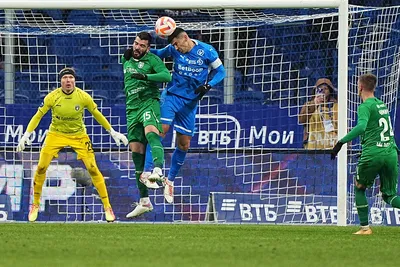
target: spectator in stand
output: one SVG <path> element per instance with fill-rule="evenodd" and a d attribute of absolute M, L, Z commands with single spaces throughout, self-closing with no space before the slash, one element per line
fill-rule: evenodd
<path fill-rule="evenodd" d="M 337 141 L 337 125 L 338 109 L 334 86 L 330 80 L 326 78 L 321 78 L 316 82 L 312 99 L 304 104 L 298 117 L 299 123 L 304 125 L 304 135 L 303 140 L 304 148 L 309 149 L 332 149 Z"/>

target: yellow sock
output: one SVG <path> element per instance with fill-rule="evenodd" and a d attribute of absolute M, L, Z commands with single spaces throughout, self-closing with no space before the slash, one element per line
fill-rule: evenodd
<path fill-rule="evenodd" d="M 42 193 L 42 189 L 44 182 L 46 178 L 46 173 L 47 169 L 50 164 L 52 159 L 53 159 L 53 156 L 48 154 L 42 154 L 41 152 L 38 165 L 34 177 L 34 192 L 33 190 L 34 197 L 33 204 L 39 205 L 40 203 L 40 198 Z"/>
<path fill-rule="evenodd" d="M 45 178 L 45 173 L 43 174 L 38 174 L 36 171 L 34 178 L 34 197 L 33 204 L 39 205 L 40 203 L 40 198 L 42 193 L 42 189 L 46 176 Z"/>
<path fill-rule="evenodd" d="M 98 192 L 104 207 L 104 208 L 108 208 L 111 207 L 106 187 L 104 178 L 97 166 L 94 156 L 93 157 L 82 159 L 91 177 L 93 184 L 96 188 Z"/>
<path fill-rule="evenodd" d="M 92 177 L 93 184 L 96 188 L 98 192 L 104 207 L 104 208 L 108 208 L 111 207 L 109 200 L 107 189 L 104 181 L 104 177 L 100 174 L 101 175 Z"/>

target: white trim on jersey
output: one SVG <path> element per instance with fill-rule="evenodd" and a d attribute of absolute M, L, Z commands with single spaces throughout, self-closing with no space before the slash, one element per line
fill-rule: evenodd
<path fill-rule="evenodd" d="M 185 128 L 181 126 L 175 124 L 174 127 L 178 128 L 179 129 L 183 130 L 189 133 L 192 133 L 192 131 Z"/>
<path fill-rule="evenodd" d="M 161 117 L 160 119 L 166 121 L 170 121 L 171 122 L 174 120 L 170 119 Z"/>
<path fill-rule="evenodd" d="M 215 61 L 210 64 L 213 69 L 217 69 L 221 64 L 222 66 L 222 62 L 218 57 Z"/>

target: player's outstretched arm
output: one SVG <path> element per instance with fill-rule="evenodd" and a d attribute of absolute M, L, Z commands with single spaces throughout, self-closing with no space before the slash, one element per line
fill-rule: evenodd
<path fill-rule="evenodd" d="M 91 111 L 91 113 L 99 124 L 103 126 L 109 133 L 114 140 L 117 146 L 121 146 L 121 141 L 125 146 L 128 145 L 128 140 L 125 135 L 115 131 L 111 126 L 109 122 L 100 111 L 96 108 L 95 109 Z"/>
<path fill-rule="evenodd" d="M 30 140 L 30 136 L 35 129 L 36 129 L 40 122 L 42 118 L 47 112 L 50 109 L 49 100 L 47 96 L 44 100 L 43 104 L 41 105 L 36 113 L 31 119 L 24 134 L 21 138 L 17 146 L 16 150 L 17 152 L 21 152 L 25 149 L 25 145 L 31 145 L 32 141 Z"/>
<path fill-rule="evenodd" d="M 167 46 L 161 49 L 155 49 L 151 48 L 150 51 L 152 53 L 156 55 L 162 59 L 167 57 L 171 56 L 171 50 L 172 46 L 171 45 L 167 45 Z"/>
<path fill-rule="evenodd" d="M 222 63 L 219 58 L 215 61 L 218 61 L 218 67 L 213 70 L 217 72 L 216 73 L 213 78 L 212 80 L 211 80 L 206 84 L 199 86 L 195 91 L 196 94 L 199 94 L 199 99 L 203 99 L 201 98 L 214 86 L 220 82 L 224 79 L 226 74 L 224 66 L 223 67 Z"/>
<path fill-rule="evenodd" d="M 22 152 L 25 148 L 25 144 L 30 145 L 32 144 L 32 142 L 29 137 L 36 128 L 40 122 L 44 114 L 40 111 L 38 110 L 34 116 L 32 117 L 24 134 L 21 138 L 16 149 L 17 152 Z"/>
<path fill-rule="evenodd" d="M 147 80 L 157 82 L 170 82 L 172 79 L 172 77 L 165 65 L 163 61 L 158 57 L 156 57 L 156 58 L 153 62 L 153 68 L 155 72 L 156 73 L 147 74 Z"/>
<path fill-rule="evenodd" d="M 358 109 L 358 120 L 357 124 L 350 132 L 337 142 L 333 149 L 332 148 L 331 156 L 331 160 L 335 159 L 340 150 L 343 145 L 344 144 L 351 141 L 364 133 L 366 129 L 370 115 L 370 112 L 368 108 L 362 105 L 360 105 Z"/>

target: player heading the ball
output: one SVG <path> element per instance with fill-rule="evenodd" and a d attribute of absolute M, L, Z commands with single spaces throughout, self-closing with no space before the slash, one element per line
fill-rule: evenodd
<path fill-rule="evenodd" d="M 190 38 L 184 29 L 177 27 L 172 34 L 168 36 L 169 45 L 162 49 L 150 49 L 151 52 L 162 58 L 172 57 L 174 62 L 172 80 L 162 94 L 161 117 L 163 132 L 163 138 L 173 123 L 177 134 L 176 147 L 172 156 L 170 170 L 168 176 L 165 180 L 164 196 L 167 203 L 172 203 L 174 196 L 174 180 L 184 162 L 187 153 L 189 149 L 191 139 L 194 133 L 195 125 L 195 119 L 199 100 L 214 86 L 223 80 L 225 76 L 225 70 L 216 50 L 210 45 Z M 147 147 L 145 170 L 146 172 L 150 170 L 152 165 L 150 146 Z M 216 73 L 211 80 L 208 79 L 210 70 Z"/>

